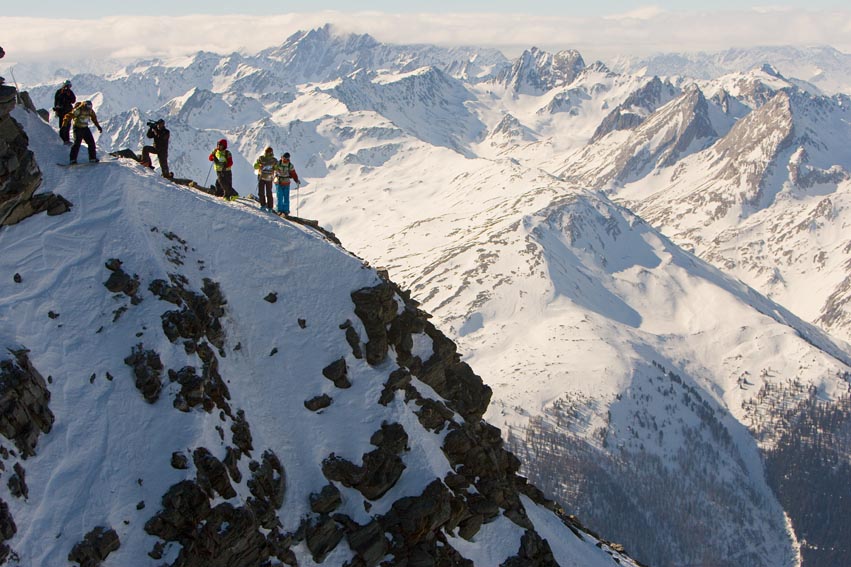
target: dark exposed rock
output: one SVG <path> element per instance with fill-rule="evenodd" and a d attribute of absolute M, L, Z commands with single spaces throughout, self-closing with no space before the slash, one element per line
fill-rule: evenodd
<path fill-rule="evenodd" d="M 137 503 L 136 508 L 138 510 L 143 510 L 146 506 L 144 501 L 141 501 Z"/>
<path fill-rule="evenodd" d="M 241 457 L 241 451 L 238 449 L 230 446 L 226 448 L 226 454 L 223 461 L 231 477 L 235 482 L 240 483 L 242 479 L 242 474 L 238 467 L 238 462 Z"/>
<path fill-rule="evenodd" d="M 306 320 L 302 318 L 299 318 L 297 321 L 298 324 L 301 329 L 305 329 L 307 325 Z"/>
<path fill-rule="evenodd" d="M 227 303 L 217 283 L 207 278 L 203 279 L 202 295 L 186 288 L 188 282 L 182 276 L 170 275 L 171 284 L 161 280 L 156 280 L 149 285 L 149 290 L 163 300 L 181 306 L 181 310 L 174 310 L 163 313 L 161 317 L 164 332 L 171 342 L 175 342 L 179 338 L 190 339 L 198 343 L 204 337 L 220 351 L 224 348 L 225 334 L 220 319 L 224 314 L 224 307 Z"/>
<path fill-rule="evenodd" d="M 190 480 L 184 480 L 172 486 L 162 498 L 162 509 L 145 524 L 145 531 L 166 541 L 189 541 L 195 534 L 195 527 L 208 516 L 210 511 L 210 506 L 208 497 L 198 484 Z"/>
<path fill-rule="evenodd" d="M 402 368 L 392 371 L 384 385 L 379 401 L 380 404 L 387 405 L 393 400 L 395 391 L 407 388 L 411 383 L 411 373 L 407 369 Z"/>
<path fill-rule="evenodd" d="M 451 403 L 451 408 L 467 420 L 479 421 L 487 408 L 492 392 L 458 355 L 456 345 L 427 321 L 427 315 L 418 309 L 415 302 L 390 282 L 385 281 L 374 287 L 361 289 L 352 293 L 356 313 L 363 323 L 370 341 L 367 345 L 367 362 L 374 364 L 384 359 L 388 345 L 392 345 L 397 353 L 397 362 Z M 423 332 L 431 339 L 433 351 L 431 357 L 424 363 L 410 353 L 413 343 L 412 334 Z M 381 399 L 382 403 L 386 403 L 393 390 L 385 388 Z M 395 296 L 401 297 L 405 306 L 399 314 Z M 401 373 L 396 379 L 403 378 Z"/>
<path fill-rule="evenodd" d="M 68 556 L 68 560 L 77 563 L 82 567 L 98 567 L 107 558 L 110 553 L 120 548 L 120 541 L 117 533 L 113 529 L 104 527 L 96 527 L 85 536 L 83 540 L 74 546 Z"/>
<path fill-rule="evenodd" d="M 0 565 L 4 564 L 11 551 L 9 547 L 4 542 L 13 538 L 17 532 L 17 528 L 13 518 L 5 501 L 0 498 Z"/>
<path fill-rule="evenodd" d="M 322 466 L 323 473 L 327 479 L 340 482 L 345 486 L 356 489 L 367 499 L 374 500 L 382 496 L 395 485 L 406 467 L 399 457 L 382 449 L 377 449 L 363 456 L 363 466 L 356 465 L 332 453 L 329 457 L 324 460 Z"/>
<path fill-rule="evenodd" d="M 360 337 L 350 320 L 347 320 L 344 324 L 340 325 L 340 328 L 345 330 L 345 337 L 352 350 L 353 356 L 357 359 L 363 359 L 363 352 L 361 348 L 361 344 Z"/>
<path fill-rule="evenodd" d="M 256 500 L 268 502 L 275 510 L 280 509 L 283 504 L 286 488 L 286 475 L 282 464 L 274 452 L 267 450 L 262 455 L 260 466 L 253 470 L 252 478 L 247 483 L 249 489 Z"/>
<path fill-rule="evenodd" d="M 197 535 L 185 544 L 175 564 L 187 567 L 234 567 L 263 565 L 271 556 L 271 547 L 260 530 L 253 513 L 245 507 L 236 507 L 225 501 L 212 509 L 198 530 Z"/>
<path fill-rule="evenodd" d="M 219 494 L 222 498 L 229 499 L 235 497 L 236 493 L 230 482 L 227 470 L 223 463 L 209 452 L 206 448 L 202 447 L 197 449 L 193 452 L 193 461 L 197 470 L 197 483 L 202 488 L 212 497 L 214 492 Z"/>
<path fill-rule="evenodd" d="M 448 521 L 451 515 L 450 494 L 448 490 L 438 479 L 428 485 L 420 496 L 401 498 L 393 504 L 391 510 L 381 521 L 385 531 L 391 532 L 394 536 L 395 543 L 402 542 L 406 545 L 414 544 L 425 539 L 431 539 L 435 531 Z"/>
<path fill-rule="evenodd" d="M 26 477 L 24 468 L 18 463 L 16 463 L 13 468 L 13 473 L 10 477 L 7 484 L 10 492 L 15 497 L 27 499 L 28 497 L 28 487 L 26 483 Z"/>
<path fill-rule="evenodd" d="M 188 458 L 183 453 L 179 452 L 173 452 L 171 458 L 171 466 L 176 469 L 180 470 L 184 470 L 188 469 Z"/>
<path fill-rule="evenodd" d="M 370 440 L 370 443 L 390 453 L 399 454 L 407 449 L 408 436 L 402 425 L 397 423 L 389 424 L 383 422 L 380 429 L 373 434 Z"/>
<path fill-rule="evenodd" d="M 374 365 L 380 363 L 386 358 L 388 347 L 387 326 L 396 316 L 398 307 L 394 297 L 394 289 L 389 283 L 385 282 L 370 288 L 363 288 L 352 292 L 351 296 L 355 306 L 355 313 L 362 321 L 369 340 L 366 345 L 366 359 L 369 364 Z"/>
<path fill-rule="evenodd" d="M 138 304 L 141 300 L 137 295 L 140 284 L 139 276 L 134 274 L 132 277 L 122 269 L 122 262 L 117 259 L 111 259 L 106 262 L 106 267 L 112 272 L 107 280 L 104 284 L 111 293 L 122 293 L 135 300 L 134 304 Z"/>
<path fill-rule="evenodd" d="M 159 356 L 154 350 L 145 350 L 141 343 L 133 347 L 131 355 L 125 358 L 124 361 L 126 365 L 133 367 L 136 388 L 140 391 L 147 402 L 152 403 L 156 402 L 159 396 L 161 389 L 161 375 L 163 370 L 163 366 Z"/>
<path fill-rule="evenodd" d="M 325 367 L 322 371 L 323 375 L 334 383 L 339 388 L 345 389 L 351 387 L 351 383 L 348 379 L 347 374 L 347 367 L 345 359 L 341 358 Z"/>
<path fill-rule="evenodd" d="M 245 417 L 244 411 L 240 409 L 237 413 L 231 428 L 233 444 L 241 450 L 245 454 L 249 455 L 253 449 L 252 438 L 249 425 Z"/>
<path fill-rule="evenodd" d="M 50 394 L 44 379 L 31 363 L 26 350 L 10 351 L 14 359 L 0 360 L 0 434 L 13 442 L 24 458 L 35 455 L 35 450 L 39 435 L 50 431 L 55 418 L 49 408 Z"/>
<path fill-rule="evenodd" d="M 22 282 L 22 278 L 20 274 L 19 273 L 15 273 L 13 277 L 13 281 L 16 283 L 20 283 Z"/>
<path fill-rule="evenodd" d="M 341 495 L 339 490 L 332 484 L 328 484 L 322 488 L 320 492 L 311 494 L 309 498 L 310 506 L 312 511 L 319 514 L 329 514 L 338 508 L 341 503 Z"/>
<path fill-rule="evenodd" d="M 277 299 L 277 293 L 273 292 L 271 292 L 264 297 L 264 300 L 272 304 L 276 303 Z"/>
<path fill-rule="evenodd" d="M 309 410 L 314 412 L 327 407 L 332 403 L 332 398 L 326 394 L 322 394 L 304 402 L 304 406 Z"/>
<path fill-rule="evenodd" d="M 516 555 L 508 559 L 500 565 L 503 567 L 556 567 L 559 565 L 555 560 L 550 547 L 547 541 L 542 539 L 536 532 L 527 530 L 522 537 L 520 549 Z"/>
<path fill-rule="evenodd" d="M 306 531 L 306 544 L 315 562 L 322 563 L 330 552 L 337 546 L 344 536 L 344 532 L 337 524 L 334 520 L 328 517 L 323 517 L 316 522 L 308 525 Z"/>
<path fill-rule="evenodd" d="M 42 175 L 35 160 L 33 152 L 28 149 L 28 138 L 22 127 L 9 114 L 16 104 L 18 93 L 12 86 L 0 85 L 0 227 L 13 225 L 37 213 L 52 210 L 59 211 L 57 196 L 49 193 L 33 195 L 42 183 Z M 69 206 L 69 202 L 61 200 Z"/>
<path fill-rule="evenodd" d="M 427 398 L 421 398 L 415 402 L 421 408 L 415 412 L 419 420 L 423 427 L 436 433 L 440 433 L 451 419 L 455 413 L 450 410 L 441 402 Z"/>
<path fill-rule="evenodd" d="M 384 535 L 384 531 L 379 522 L 374 521 L 347 534 L 347 539 L 349 546 L 357 555 L 362 560 L 364 567 L 374 567 L 383 559 L 389 549 L 389 543 Z"/>
<path fill-rule="evenodd" d="M 466 540 L 471 541 L 474 536 L 478 533 L 483 523 L 483 516 L 479 514 L 475 514 L 460 522 L 458 535 Z"/>

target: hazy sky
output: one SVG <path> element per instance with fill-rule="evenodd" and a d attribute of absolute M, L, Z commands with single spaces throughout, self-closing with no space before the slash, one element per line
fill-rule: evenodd
<path fill-rule="evenodd" d="M 81 3 L 41 0 L 34 2 L 6 2 L 0 22 L 0 44 L 7 52 L 0 69 L 20 63 L 74 67 L 74 61 L 180 56 L 200 50 L 227 53 L 238 50 L 252 52 L 280 43 L 294 32 L 330 24 L 344 32 L 368 33 L 386 43 L 430 43 L 443 46 L 462 45 L 497 47 L 511 57 L 532 46 L 550 50 L 577 48 L 587 61 L 611 59 L 618 55 L 642 55 L 672 51 L 719 51 L 727 48 L 763 45 L 830 45 L 846 53 L 851 52 L 851 0 L 792 0 L 756 3 L 732 0 L 662 0 L 651 3 L 623 0 L 583 1 L 547 0 L 530 2 L 435 0 L 430 1 L 366 0 L 356 3 L 341 0 L 240 2 L 216 0 L 143 0 L 125 3 L 112 0 L 86 0 Z"/>

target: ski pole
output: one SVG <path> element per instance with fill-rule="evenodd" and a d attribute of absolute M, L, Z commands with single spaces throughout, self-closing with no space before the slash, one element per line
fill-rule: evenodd
<path fill-rule="evenodd" d="M 296 199 L 297 211 L 297 215 L 295 216 L 299 217 L 300 216 L 299 212 L 300 198 L 299 200 L 300 186 L 300 182 L 297 182 L 297 195 Z"/>
<path fill-rule="evenodd" d="M 210 166 L 210 170 L 209 168 L 208 172 L 207 176 L 205 180 L 204 187 L 205 189 L 209 188 L 207 184 L 213 167 L 213 163 L 211 161 Z"/>

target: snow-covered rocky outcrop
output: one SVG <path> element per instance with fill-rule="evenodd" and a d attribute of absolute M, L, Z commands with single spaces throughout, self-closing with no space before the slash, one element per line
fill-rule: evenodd
<path fill-rule="evenodd" d="M 435 564 L 448 565 L 634 565 L 619 546 L 599 541 L 517 473 L 522 463 L 504 449 L 499 429 L 482 420 L 492 394 L 410 296 L 364 262 L 328 240 L 324 232 L 262 212 L 253 203 L 223 202 L 197 190 L 179 186 L 124 160 L 63 169 L 55 165 L 68 151 L 35 113 L 17 109 L 12 114 L 22 124 L 43 174 L 42 190 L 62 194 L 72 206 L 64 216 L 36 215 L 0 230 L 4 278 L 0 282 L 0 400 L 3 410 L 0 422 L 0 564 L 203 565 L 207 566 Z"/>

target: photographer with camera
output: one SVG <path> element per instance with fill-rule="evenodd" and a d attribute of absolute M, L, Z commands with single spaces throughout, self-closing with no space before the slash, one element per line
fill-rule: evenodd
<path fill-rule="evenodd" d="M 153 146 L 144 146 L 142 150 L 142 156 L 141 161 L 142 165 L 153 169 L 151 158 L 152 153 L 157 155 L 162 172 L 162 177 L 169 178 L 173 177 L 168 168 L 168 146 L 170 134 L 169 130 L 165 128 L 165 123 L 163 119 L 159 119 L 158 121 L 147 121 L 148 129 L 146 136 L 153 140 Z"/>

